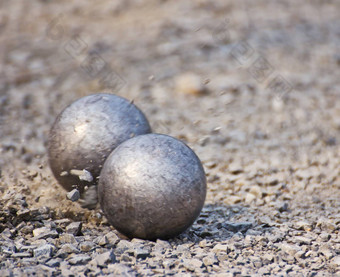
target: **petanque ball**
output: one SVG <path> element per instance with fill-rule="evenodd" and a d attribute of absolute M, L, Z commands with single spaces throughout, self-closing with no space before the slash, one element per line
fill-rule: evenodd
<path fill-rule="evenodd" d="M 98 196 L 101 207 L 110 224 L 126 236 L 153 240 L 158 238 L 165 239 L 176 236 L 191 226 L 200 213 L 206 197 L 206 179 L 204 170 L 198 157 L 188 146 L 179 140 L 166 135 L 156 134 L 146 134 L 127 140 L 115 149 L 107 159 L 101 172 L 98 187 Z"/>
<path fill-rule="evenodd" d="M 81 98 L 71 104 L 62 111 L 56 119 L 49 133 L 48 154 L 50 167 L 59 184 L 68 191 L 77 188 L 82 195 L 86 186 L 96 185 L 102 167 L 109 154 L 120 144 L 126 140 L 142 134 L 150 133 L 151 129 L 147 120 L 143 113 L 131 102 L 121 97 L 111 94 L 98 93 Z"/>

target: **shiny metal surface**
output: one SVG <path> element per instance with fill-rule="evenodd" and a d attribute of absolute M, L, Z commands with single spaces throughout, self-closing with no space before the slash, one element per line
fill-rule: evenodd
<path fill-rule="evenodd" d="M 198 216 L 204 204 L 206 193 L 206 177 L 200 160 L 190 148 L 182 142 L 169 136 L 157 134 L 147 134 L 125 141 L 110 154 L 103 167 L 100 177 L 98 188 L 98 197 L 103 211 L 111 225 L 119 231 L 129 237 L 137 237 L 145 239 L 169 238 L 178 235 L 189 227 Z"/>
<path fill-rule="evenodd" d="M 100 171 L 104 162 L 110 153 L 120 144 L 124 141 L 132 137 L 143 134 L 150 133 L 151 129 L 145 116 L 136 106 L 126 99 L 110 94 L 94 94 L 79 99 L 67 107 L 61 112 L 50 130 L 48 152 L 50 166 L 54 175 L 60 184 L 68 191 L 76 188 L 83 194 L 85 186 L 89 187 L 97 184 Z"/>

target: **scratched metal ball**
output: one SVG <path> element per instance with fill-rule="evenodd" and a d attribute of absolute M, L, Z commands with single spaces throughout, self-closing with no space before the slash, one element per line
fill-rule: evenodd
<path fill-rule="evenodd" d="M 109 154 L 120 144 L 126 140 L 138 135 L 150 133 L 151 131 L 148 121 L 142 112 L 131 102 L 121 97 L 111 94 L 100 93 L 87 96 L 79 99 L 68 106 L 59 114 L 50 131 L 49 138 L 48 153 L 50 166 L 54 175 L 59 183 L 68 191 L 77 188 L 82 195 L 86 186 L 90 187 L 97 184 L 101 168 Z"/>
<path fill-rule="evenodd" d="M 170 136 L 158 134 L 146 134 L 127 140 L 114 150 L 105 162 L 99 178 L 98 195 L 100 205 L 110 224 L 126 236 L 154 240 L 158 238 L 165 239 L 176 236 L 191 226 L 200 213 L 206 197 L 206 179 L 204 170 L 198 157 L 186 144 Z"/>

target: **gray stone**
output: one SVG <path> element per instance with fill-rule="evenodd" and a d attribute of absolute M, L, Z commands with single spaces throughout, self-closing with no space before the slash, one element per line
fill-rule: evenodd
<path fill-rule="evenodd" d="M 123 253 L 120 257 L 120 261 L 123 262 L 130 264 L 133 262 L 133 257 L 129 254 L 124 253 L 124 255 Z"/>
<path fill-rule="evenodd" d="M 70 277 L 74 277 L 77 275 L 74 272 L 69 269 L 70 267 L 68 263 L 67 262 L 63 262 L 60 264 L 61 274 L 63 276 Z"/>
<path fill-rule="evenodd" d="M 42 227 L 40 228 L 34 229 L 33 232 L 33 236 L 36 237 L 40 236 L 41 235 L 49 232 L 50 230 L 51 229 L 46 227 Z"/>
<path fill-rule="evenodd" d="M 68 218 L 64 218 L 62 219 L 58 219 L 53 222 L 57 225 L 61 225 L 59 226 L 65 227 L 71 223 L 71 220 Z"/>
<path fill-rule="evenodd" d="M 253 224 L 254 223 L 246 222 L 238 223 L 234 223 L 226 222 L 225 224 L 224 222 L 224 227 L 228 230 L 235 233 L 240 232 L 245 233 L 248 229 L 252 228 Z"/>
<path fill-rule="evenodd" d="M 53 239 L 58 237 L 59 235 L 59 233 L 55 230 L 50 230 L 50 231 L 43 233 L 42 233 L 34 238 L 36 239 L 34 240 L 39 240 L 43 239 L 43 240 L 51 238 Z"/>
<path fill-rule="evenodd" d="M 113 232 L 112 231 L 108 233 L 104 236 L 106 237 L 109 244 L 111 245 L 115 245 L 119 240 L 118 235 Z"/>
<path fill-rule="evenodd" d="M 66 228 L 66 232 L 69 233 L 73 234 L 74 236 L 78 236 L 82 234 L 81 232 L 82 226 L 82 222 L 73 222 L 69 224 Z"/>
<path fill-rule="evenodd" d="M 326 232 L 322 232 L 320 235 L 320 239 L 324 242 L 330 241 L 328 240 L 332 237 L 331 236 L 330 234 Z"/>
<path fill-rule="evenodd" d="M 334 266 L 337 267 L 339 267 L 340 269 L 340 256 L 336 256 L 338 257 L 333 258 L 330 263 Z"/>
<path fill-rule="evenodd" d="M 268 253 L 267 253 L 263 255 L 262 258 L 262 263 L 265 265 L 271 264 L 274 260 L 274 256 L 272 254 Z"/>
<path fill-rule="evenodd" d="M 67 244 L 62 245 L 61 250 L 65 252 L 66 253 L 70 254 L 71 253 L 79 253 L 79 251 L 75 245 L 67 243 Z"/>
<path fill-rule="evenodd" d="M 19 210 L 16 215 L 17 215 L 18 219 L 25 220 L 29 220 L 30 218 L 30 210 L 28 209 L 22 209 L 24 210 Z"/>
<path fill-rule="evenodd" d="M 95 243 L 99 245 L 99 246 L 103 246 L 109 243 L 108 238 L 107 239 L 106 235 L 102 236 L 100 236 L 95 239 L 94 242 Z"/>
<path fill-rule="evenodd" d="M 47 266 L 52 267 L 59 267 L 60 263 L 60 260 L 58 259 L 52 259 L 46 262 L 46 264 Z"/>
<path fill-rule="evenodd" d="M 324 256 L 327 260 L 329 260 L 334 256 L 333 252 L 330 248 L 330 247 L 326 245 L 322 245 L 324 246 L 320 247 L 320 251 Z"/>
<path fill-rule="evenodd" d="M 82 254 L 78 255 L 75 255 L 69 258 L 68 261 L 71 265 L 82 265 L 88 263 L 91 259 L 92 258 L 88 255 Z"/>
<path fill-rule="evenodd" d="M 79 190 L 75 189 L 73 189 L 73 190 L 67 193 L 67 198 L 73 202 L 77 201 L 77 199 L 78 201 L 80 197 L 80 193 Z"/>
<path fill-rule="evenodd" d="M 62 244 L 68 243 L 73 244 L 77 242 L 73 234 L 67 233 L 65 233 L 59 236 L 59 243 Z"/>
<path fill-rule="evenodd" d="M 313 228 L 311 228 L 311 224 L 305 221 L 299 221 L 295 223 L 294 226 L 296 229 L 301 230 L 309 231 Z"/>
<path fill-rule="evenodd" d="M 198 259 L 192 258 L 194 259 L 183 259 L 183 266 L 188 270 L 193 272 L 194 271 L 197 269 L 200 269 L 203 265 L 202 261 L 201 261 Z"/>
<path fill-rule="evenodd" d="M 30 225 L 26 225 L 20 229 L 20 233 L 23 234 L 32 234 L 32 233 L 34 229 L 34 227 Z"/>
<path fill-rule="evenodd" d="M 266 235 L 266 239 L 267 239 L 272 242 L 274 243 L 277 242 L 282 241 L 285 237 L 286 233 L 282 231 L 277 229 L 274 229 L 272 232 Z M 263 237 L 259 237 L 262 238 L 263 240 Z"/>
<path fill-rule="evenodd" d="M 49 244 L 46 244 L 39 247 L 33 251 L 34 255 L 34 257 L 39 258 L 50 258 L 55 250 L 55 247 L 53 245 Z"/>
<path fill-rule="evenodd" d="M 126 240 L 123 240 L 119 241 L 119 242 L 116 247 L 116 252 L 119 254 L 121 254 L 125 252 L 126 251 L 128 251 L 133 254 L 134 253 L 133 248 L 133 247 L 132 243 Z"/>
<path fill-rule="evenodd" d="M 81 242 L 79 245 L 79 249 L 83 252 L 88 252 L 92 250 L 96 247 L 95 243 L 88 241 L 83 241 L 85 242 Z"/>
<path fill-rule="evenodd" d="M 227 253 L 228 247 L 229 246 L 225 244 L 221 244 L 219 243 L 215 245 L 212 250 L 214 253 L 218 253 L 220 252 Z"/>
<path fill-rule="evenodd" d="M 172 248 L 169 242 L 163 240 L 157 239 L 156 243 L 153 249 L 153 251 L 157 253 L 164 254 L 167 250 L 172 249 Z"/>
<path fill-rule="evenodd" d="M 57 258 L 59 258 L 64 259 L 68 257 L 66 256 L 70 255 L 61 249 L 60 248 L 54 256 Z"/>
<path fill-rule="evenodd" d="M 39 246 L 35 245 L 24 245 L 20 247 L 20 252 L 26 252 L 33 253 L 33 250 L 37 248 Z"/>
<path fill-rule="evenodd" d="M 136 258 L 137 259 L 145 259 L 150 256 L 150 251 L 144 247 L 143 249 L 143 247 L 139 247 L 134 249 L 134 255 Z"/>
<path fill-rule="evenodd" d="M 250 256 L 249 259 L 253 264 L 255 268 L 259 268 L 263 266 L 261 258 L 256 256 Z"/>
<path fill-rule="evenodd" d="M 72 169 L 71 171 L 70 169 L 70 174 L 78 177 L 79 179 L 79 180 L 88 182 L 92 182 L 93 181 L 93 177 L 90 172 L 85 169 L 81 170 Z"/>
<path fill-rule="evenodd" d="M 209 253 L 206 257 L 202 258 L 204 259 L 202 260 L 204 265 L 207 266 L 212 266 L 213 264 L 217 264 L 218 262 L 217 258 L 216 258 L 215 254 L 211 253 Z"/>
<path fill-rule="evenodd" d="M 167 269 L 171 269 L 175 267 L 176 263 L 179 263 L 179 260 L 177 259 L 171 258 L 167 258 L 169 259 L 164 259 L 162 262 L 164 268 Z"/>
<path fill-rule="evenodd" d="M 5 241 L 5 245 L 1 245 L 0 247 L 1 253 L 8 254 L 6 255 L 11 255 L 15 253 L 16 253 L 17 249 L 17 247 L 9 241 Z"/>
<path fill-rule="evenodd" d="M 280 247 L 282 250 L 283 251 L 289 255 L 293 257 L 298 251 L 301 251 L 301 248 L 295 245 L 285 243 L 281 243 L 280 246 Z"/>
<path fill-rule="evenodd" d="M 5 277 L 14 277 L 13 270 L 9 269 L 0 269 L 0 276 Z"/>
<path fill-rule="evenodd" d="M 27 252 L 22 252 L 18 253 L 14 253 L 10 256 L 13 258 L 23 258 L 32 257 L 32 254 Z"/>
<path fill-rule="evenodd" d="M 289 207 L 288 203 L 286 202 L 282 203 L 280 203 L 277 205 L 278 211 L 282 213 L 283 212 L 284 212 L 288 211 Z"/>
<path fill-rule="evenodd" d="M 304 236 L 294 236 L 292 240 L 294 242 L 300 245 L 310 245 L 312 243 L 312 239 Z"/>
<path fill-rule="evenodd" d="M 116 257 L 113 251 L 108 251 L 95 257 L 95 259 L 94 259 L 96 263 L 99 267 L 106 267 L 107 265 L 111 263 L 115 263 L 116 261 Z"/>
<path fill-rule="evenodd" d="M 270 275 L 270 271 L 269 268 L 265 267 L 261 267 L 258 271 L 257 273 L 261 276 L 268 275 Z"/>
<path fill-rule="evenodd" d="M 113 264 L 109 264 L 108 266 L 108 270 L 112 275 L 113 276 L 131 277 L 137 276 L 136 275 L 136 273 L 132 271 L 134 270 L 132 269 L 126 265 L 117 263 Z"/>
<path fill-rule="evenodd" d="M 178 245 L 176 250 L 177 254 L 181 256 L 181 258 L 185 258 L 190 259 L 191 257 L 191 253 L 188 245 L 183 244 L 179 244 L 181 245 Z"/>
<path fill-rule="evenodd" d="M 305 251 L 304 250 L 300 250 L 299 252 L 298 250 L 294 256 L 297 260 L 304 258 L 305 258 Z"/>
<path fill-rule="evenodd" d="M 337 225 L 331 220 L 330 219 L 322 218 L 320 219 L 319 219 L 316 226 L 319 227 L 321 227 L 321 229 L 328 232 L 332 232 L 338 229 Z"/>

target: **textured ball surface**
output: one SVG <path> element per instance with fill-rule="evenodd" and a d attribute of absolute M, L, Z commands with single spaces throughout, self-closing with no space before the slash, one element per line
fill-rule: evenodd
<path fill-rule="evenodd" d="M 124 142 L 112 152 L 104 164 L 100 177 L 98 188 L 98 196 L 101 207 L 109 222 L 113 226 L 119 231 L 127 236 L 153 240 L 159 238 L 165 239 L 178 235 L 189 227 L 198 216 L 204 204 L 206 193 L 206 178 L 201 162 L 194 152 L 184 143 L 172 137 L 158 134 L 148 134 L 133 138 Z"/>
<path fill-rule="evenodd" d="M 57 118 L 50 131 L 49 138 L 48 153 L 50 166 L 54 175 L 60 184 L 68 191 L 76 188 L 83 194 L 84 187 L 94 185 L 97 183 L 101 168 L 109 154 L 120 144 L 124 141 L 135 136 L 152 132 L 145 116 L 136 106 L 126 99 L 110 94 L 94 94 L 79 99 L 64 109 Z"/>

